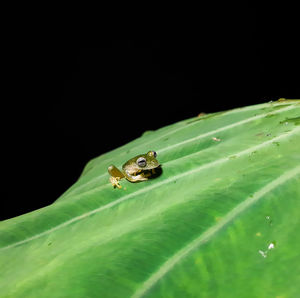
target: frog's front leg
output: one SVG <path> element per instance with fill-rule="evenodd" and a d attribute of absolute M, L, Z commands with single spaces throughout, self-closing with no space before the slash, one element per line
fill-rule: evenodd
<path fill-rule="evenodd" d="M 119 179 L 120 181 L 123 177 L 124 179 L 124 174 L 116 167 L 114 165 L 110 165 L 108 168 L 108 172 L 110 175 L 111 176 L 110 179 L 109 179 L 114 188 L 116 187 L 120 189 L 121 187 L 120 183 L 119 185 Z"/>
<path fill-rule="evenodd" d="M 142 174 L 138 175 L 137 176 L 135 172 L 135 175 L 133 175 L 127 170 L 126 169 L 124 173 L 126 178 L 126 179 L 130 181 L 131 182 L 145 181 L 149 179 L 147 178 Z"/>

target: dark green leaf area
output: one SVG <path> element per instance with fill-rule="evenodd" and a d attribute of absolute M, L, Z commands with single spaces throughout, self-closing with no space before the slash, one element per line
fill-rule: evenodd
<path fill-rule="evenodd" d="M 237 218 L 229 225 L 220 230 L 217 236 L 199 246 L 191 253 L 180 261 L 176 265 L 166 277 L 159 280 L 149 293 L 148 297 L 176 297 L 185 292 L 188 298 L 199 295 L 199 288 L 208 297 L 291 297 L 297 297 L 299 289 L 299 269 L 296 265 L 299 260 L 300 238 L 297 228 L 299 224 L 298 220 L 300 204 L 300 193 L 299 188 L 296 184 L 300 180 L 292 179 L 285 186 L 268 195 L 261 201 L 244 213 L 242 217 Z"/>

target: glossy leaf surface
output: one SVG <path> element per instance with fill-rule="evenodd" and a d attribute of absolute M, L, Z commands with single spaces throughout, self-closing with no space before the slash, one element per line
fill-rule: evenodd
<path fill-rule="evenodd" d="M 0 297 L 298 297 L 300 292 L 300 152 L 300 100 L 267 103 L 193 118 L 145 134 L 127 145 L 105 154 L 89 162 L 79 180 L 69 190 L 50 206 L 0 223 Z M 156 150 L 163 169 L 161 176 L 146 182 L 132 184 L 122 179 L 122 189 L 113 189 L 108 180 L 107 167 L 112 163 L 119 167 L 133 156 L 150 150 Z"/>

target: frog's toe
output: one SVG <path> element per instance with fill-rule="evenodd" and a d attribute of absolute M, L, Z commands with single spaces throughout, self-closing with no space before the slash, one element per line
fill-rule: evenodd
<path fill-rule="evenodd" d="M 119 182 L 120 178 L 118 177 L 110 177 L 110 181 L 113 187 L 116 188 L 116 187 L 120 189 L 121 188 L 123 187 L 119 184 Z"/>

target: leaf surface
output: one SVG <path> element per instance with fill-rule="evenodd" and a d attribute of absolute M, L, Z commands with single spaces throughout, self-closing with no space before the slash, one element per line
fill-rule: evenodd
<path fill-rule="evenodd" d="M 130 143 L 96 158 L 88 163 L 78 181 L 52 205 L 0 223 L 0 297 L 296 297 L 300 290 L 300 253 L 299 218 L 300 198 L 300 100 L 286 100 L 281 102 L 267 103 L 188 119 L 143 135 Z M 108 180 L 107 168 L 111 163 L 119 167 L 134 156 L 151 150 L 156 150 L 163 170 L 159 177 L 139 184 L 121 180 L 122 189 L 113 189 Z"/>

